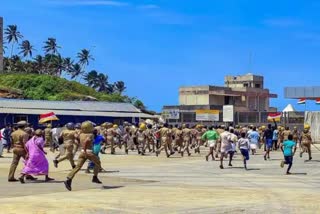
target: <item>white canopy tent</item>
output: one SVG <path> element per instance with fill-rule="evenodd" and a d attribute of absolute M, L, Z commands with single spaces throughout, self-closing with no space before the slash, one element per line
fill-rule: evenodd
<path fill-rule="evenodd" d="M 288 104 L 286 108 L 282 111 L 283 113 L 286 112 L 295 112 L 296 111 L 292 105 L 290 104 Z"/>

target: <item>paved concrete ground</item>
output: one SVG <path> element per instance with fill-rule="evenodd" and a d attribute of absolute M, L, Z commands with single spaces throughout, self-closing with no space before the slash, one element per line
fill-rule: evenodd
<path fill-rule="evenodd" d="M 285 170 L 279 167 L 282 156 L 280 152 L 273 152 L 269 161 L 264 161 L 261 152 L 255 156 L 251 156 L 248 166 L 251 170 L 245 171 L 242 167 L 242 162 L 238 154 L 231 168 L 227 167 L 227 162 L 224 170 L 218 169 L 219 163 L 215 161 L 205 162 L 204 157 L 204 149 L 201 155 L 194 155 L 182 158 L 177 155 L 167 159 L 162 155 L 158 158 L 152 155 L 143 157 L 131 152 L 130 156 L 122 155 L 101 155 L 103 166 L 108 172 L 100 174 L 103 185 L 91 184 L 91 175 L 87 175 L 82 171 L 75 177 L 72 192 L 66 191 L 62 182 L 71 168 L 68 162 L 61 163 L 58 170 L 52 167 L 53 154 L 49 154 L 51 176 L 56 178 L 56 182 L 48 183 L 39 182 L 22 184 L 18 183 L 7 183 L 7 174 L 11 159 L 11 154 L 4 154 L 5 158 L 0 159 L 0 213 L 99 213 L 259 213 L 320 213 L 320 153 L 313 148 L 313 161 L 305 162 L 306 156 L 302 159 L 296 156 L 294 160 L 293 175 L 284 175 Z M 20 162 L 18 173 L 22 166 Z"/>

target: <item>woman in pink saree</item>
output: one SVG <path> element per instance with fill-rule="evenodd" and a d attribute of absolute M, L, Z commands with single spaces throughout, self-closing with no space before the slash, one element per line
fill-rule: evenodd
<path fill-rule="evenodd" d="M 48 161 L 46 158 L 46 153 L 43 148 L 45 143 L 42 134 L 43 136 L 42 129 L 41 131 L 40 129 L 35 131 L 35 136 L 30 139 L 26 144 L 25 146 L 27 151 L 27 155 L 25 163 L 25 165 L 22 171 L 22 175 L 19 179 L 20 183 L 25 183 L 25 176 L 30 175 L 37 175 L 35 176 L 43 175 L 45 176 L 45 180 L 46 182 L 54 180 L 48 176 L 48 172 L 49 166 Z"/>

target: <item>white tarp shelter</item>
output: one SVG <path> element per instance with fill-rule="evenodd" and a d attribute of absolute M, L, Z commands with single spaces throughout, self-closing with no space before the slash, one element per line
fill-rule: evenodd
<path fill-rule="evenodd" d="M 320 128 L 319 130 L 320 122 L 320 112 L 314 112 L 306 111 L 305 114 L 305 124 L 309 124 L 311 128 L 310 131 L 311 131 L 311 135 L 313 142 L 319 143 L 320 141 Z"/>

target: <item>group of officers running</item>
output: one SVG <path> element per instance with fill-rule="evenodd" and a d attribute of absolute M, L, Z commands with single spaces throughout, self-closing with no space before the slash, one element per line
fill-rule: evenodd
<path fill-rule="evenodd" d="M 305 125 L 303 131 L 299 132 L 296 127 L 292 131 L 288 128 L 269 124 L 268 127 L 262 126 L 258 128 L 251 126 L 247 126 L 243 127 L 239 126 L 234 127 L 230 126 L 215 126 L 207 127 L 199 124 L 191 127 L 187 124 L 173 126 L 166 124 L 147 124 L 143 122 L 134 125 L 126 122 L 120 127 L 116 124 L 108 123 L 104 123 L 98 126 L 87 120 L 81 124 L 67 123 L 56 141 L 53 137 L 50 123 L 44 131 L 45 142 L 53 152 L 57 150 L 57 143 L 60 144 L 60 151 L 53 162 L 55 167 L 58 167 L 59 163 L 68 159 L 73 170 L 68 174 L 67 179 L 64 183 L 67 189 L 71 191 L 72 180 L 76 174 L 83 166 L 87 160 L 91 161 L 93 169 L 93 175 L 92 182 L 97 183 L 101 183 L 97 176 L 102 169 L 99 157 L 99 153 L 105 154 L 107 149 L 110 149 L 110 153 L 114 154 L 123 148 L 127 155 L 130 151 L 136 151 L 140 155 L 145 155 L 148 153 L 154 153 L 157 157 L 163 149 L 168 158 L 177 153 L 183 157 L 185 153 L 190 157 L 192 149 L 196 153 L 200 154 L 200 147 L 210 147 L 209 152 L 206 156 L 206 161 L 211 156 L 213 161 L 220 156 L 220 168 L 223 169 L 223 159 L 229 156 L 229 166 L 232 166 L 231 162 L 234 154 L 237 150 L 237 146 L 241 138 L 246 138 L 249 142 L 248 149 L 254 154 L 256 149 L 260 148 L 264 145 L 265 154 L 264 159 L 270 158 L 270 151 L 279 149 L 282 143 L 290 138 L 299 145 L 301 150 L 300 156 L 307 152 L 311 161 L 311 146 L 312 142 L 309 124 Z M 24 144 L 27 140 L 26 135 L 32 136 L 32 132 L 24 130 L 27 124 L 22 122 L 18 124 L 18 129 L 12 133 L 13 145 L 13 161 L 10 170 L 9 177 L 9 181 L 15 181 L 14 176 L 20 158 L 25 158 Z M 74 159 L 77 152 L 80 152 L 76 165 Z M 95 146 L 96 142 L 99 144 L 97 152 Z M 238 145 L 240 149 L 242 145 Z M 251 133 L 256 133 L 255 136 Z"/>

